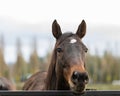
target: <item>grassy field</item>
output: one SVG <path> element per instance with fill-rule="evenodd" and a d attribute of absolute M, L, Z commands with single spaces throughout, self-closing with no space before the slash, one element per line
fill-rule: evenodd
<path fill-rule="evenodd" d="M 108 84 L 88 84 L 86 87 L 86 89 L 91 89 L 95 90 L 93 89 L 98 90 L 119 90 L 120 92 L 120 85 L 116 85 Z"/>

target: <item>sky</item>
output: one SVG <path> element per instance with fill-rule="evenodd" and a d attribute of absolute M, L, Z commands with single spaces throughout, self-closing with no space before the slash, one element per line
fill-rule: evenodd
<path fill-rule="evenodd" d="M 30 45 L 29 47 L 30 42 L 30 38 L 34 38 L 33 34 L 37 34 L 35 36 L 42 38 L 42 39 L 38 39 L 38 49 L 40 49 L 41 45 L 41 41 L 43 45 L 42 50 L 38 50 L 39 56 L 44 55 L 44 51 L 49 50 L 47 49 L 49 45 L 45 43 L 47 42 L 51 42 L 47 39 L 53 38 L 49 32 L 51 32 L 51 25 L 54 19 L 57 19 L 58 23 L 61 25 L 61 29 L 64 31 L 76 31 L 78 26 L 84 18 L 87 24 L 87 28 L 88 32 L 85 41 L 88 45 L 92 52 L 94 53 L 94 49 L 97 47 L 100 51 L 106 48 L 107 44 L 103 42 L 111 43 L 111 48 L 116 48 L 115 43 L 119 43 L 120 39 L 119 37 L 120 35 L 120 17 L 119 8 L 120 10 L 119 0 L 0 0 L 0 34 L 5 34 L 5 38 L 7 43 L 6 46 L 7 46 L 5 50 L 5 58 L 7 62 L 15 62 L 16 59 L 15 54 L 16 51 L 15 46 L 15 38 L 19 37 L 24 41 L 23 45 L 24 45 L 22 49 L 25 57 L 28 61 L 28 57 L 30 54 Z M 43 37 L 47 40 L 46 41 L 45 40 L 43 44 Z M 11 56 L 8 55 L 11 54 Z M 114 41 L 116 42 L 111 42 Z"/>
<path fill-rule="evenodd" d="M 95 23 L 99 23 L 116 24 L 120 25 L 120 16 L 119 11 L 120 7 L 119 4 L 119 0 L 0 0 L 0 16 L 4 18 L 5 17 L 10 18 L 20 23 L 28 23 L 33 24 L 38 23 L 44 21 L 53 21 L 53 19 L 57 19 L 61 22 L 79 22 L 83 19 L 87 20 L 88 22 Z"/>

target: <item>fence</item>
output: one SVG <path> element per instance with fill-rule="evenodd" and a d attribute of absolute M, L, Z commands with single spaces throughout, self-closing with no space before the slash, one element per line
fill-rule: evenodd
<path fill-rule="evenodd" d="M 120 91 L 86 91 L 85 93 L 81 94 L 74 93 L 71 91 L 2 91 L 1 89 L 0 94 L 0 96 L 120 96 Z"/>

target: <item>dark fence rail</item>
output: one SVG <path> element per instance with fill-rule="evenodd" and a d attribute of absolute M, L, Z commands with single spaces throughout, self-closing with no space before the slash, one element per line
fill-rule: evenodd
<path fill-rule="evenodd" d="M 71 91 L 0 91 L 0 96 L 120 96 L 120 91 L 86 91 L 85 93 L 81 94 L 75 93 Z"/>

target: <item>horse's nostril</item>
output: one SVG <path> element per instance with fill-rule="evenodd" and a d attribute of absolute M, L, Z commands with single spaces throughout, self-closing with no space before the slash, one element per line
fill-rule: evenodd
<path fill-rule="evenodd" d="M 79 78 L 79 74 L 76 70 L 75 72 L 73 72 L 71 79 L 74 84 L 77 84 Z"/>
<path fill-rule="evenodd" d="M 76 70 L 74 73 L 73 71 L 72 79 L 74 79 L 74 80 L 79 78 L 79 74 Z"/>
<path fill-rule="evenodd" d="M 85 76 L 85 80 L 88 80 L 89 78 L 87 73 Z"/>
<path fill-rule="evenodd" d="M 84 79 L 83 79 L 85 83 L 88 83 L 89 79 L 88 74 L 86 73 L 84 73 Z"/>
<path fill-rule="evenodd" d="M 81 73 L 81 72 L 74 71 L 76 72 L 73 72 L 72 77 L 72 82 L 75 84 L 82 82 L 87 83 L 89 78 L 88 79 L 88 74 L 85 72 Z"/>

